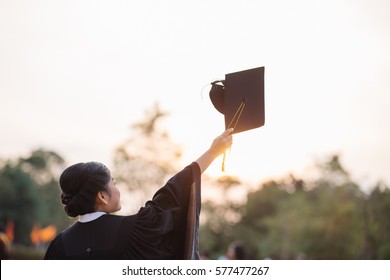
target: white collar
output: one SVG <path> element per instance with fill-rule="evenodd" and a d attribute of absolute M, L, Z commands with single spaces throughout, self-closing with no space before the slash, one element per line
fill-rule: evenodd
<path fill-rule="evenodd" d="M 92 212 L 94 213 L 89 213 L 82 215 L 79 216 L 79 222 L 84 223 L 86 223 L 94 220 L 97 219 L 103 215 L 107 214 L 104 212 Z"/>

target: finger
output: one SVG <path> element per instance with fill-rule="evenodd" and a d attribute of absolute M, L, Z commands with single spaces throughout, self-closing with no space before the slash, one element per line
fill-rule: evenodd
<path fill-rule="evenodd" d="M 233 142 L 233 138 L 231 135 L 228 139 L 228 143 L 229 147 L 232 146 Z"/>
<path fill-rule="evenodd" d="M 235 130 L 232 128 L 228 128 L 230 129 L 226 129 L 222 135 L 225 136 L 232 134 L 232 132 Z"/>
<path fill-rule="evenodd" d="M 224 140 L 226 146 L 229 147 L 232 145 L 233 139 L 232 135 L 229 135 L 225 137 Z"/>

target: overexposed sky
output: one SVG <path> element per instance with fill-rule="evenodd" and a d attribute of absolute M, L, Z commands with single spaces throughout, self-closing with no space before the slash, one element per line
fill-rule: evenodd
<path fill-rule="evenodd" d="M 340 153 L 342 162 L 357 180 L 368 184 L 381 180 L 390 183 L 390 4 L 388 0 L 272 1 L 138 1 L 0 0 L 0 158 L 25 155 L 34 148 L 43 147 L 57 151 L 69 162 L 96 160 L 110 164 L 114 148 L 128 137 L 130 124 L 142 119 L 145 110 L 158 101 L 162 109 L 170 113 L 164 124 L 174 140 L 182 145 L 185 150 L 183 165 L 193 160 L 208 147 L 214 137 L 223 131 L 223 117 L 213 107 L 208 97 L 209 89 L 206 85 L 228 73 L 265 65 L 265 88 L 266 122 L 264 127 L 236 135 L 227 164 L 227 172 L 247 180 L 262 180 L 291 172 L 308 176 L 308 165 L 333 153 Z M 218 174 L 221 165 L 219 160 L 209 170 L 210 174 Z"/>

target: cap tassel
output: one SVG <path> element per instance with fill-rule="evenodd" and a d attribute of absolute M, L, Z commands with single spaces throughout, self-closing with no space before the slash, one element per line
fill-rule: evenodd
<path fill-rule="evenodd" d="M 246 104 L 246 98 L 242 100 L 231 121 L 227 129 L 232 128 L 233 128 L 233 132 L 234 131 L 241 116 Z M 225 169 L 226 152 L 226 150 L 223 155 L 222 166 L 222 170 L 224 173 Z M 232 127 L 233 122 L 234 122 L 234 126 Z M 231 147 L 230 146 L 229 153 L 231 149 Z"/>

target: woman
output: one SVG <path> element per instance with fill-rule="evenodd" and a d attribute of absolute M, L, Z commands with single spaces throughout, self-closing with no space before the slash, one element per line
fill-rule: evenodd
<path fill-rule="evenodd" d="M 145 206 L 135 215 L 128 216 L 108 215 L 120 209 L 120 193 L 109 171 L 103 164 L 94 162 L 76 164 L 69 167 L 61 174 L 59 182 L 62 191 L 61 198 L 65 210 L 70 217 L 79 217 L 79 220 L 57 236 L 50 244 L 45 255 L 44 259 L 172 259 L 197 258 L 196 246 L 197 230 L 197 219 L 200 209 L 200 176 L 218 156 L 231 146 L 233 129 L 229 129 L 214 139 L 209 149 L 194 162 L 185 168 L 169 180 L 164 187 L 157 191 L 152 200 L 147 202 Z"/>

